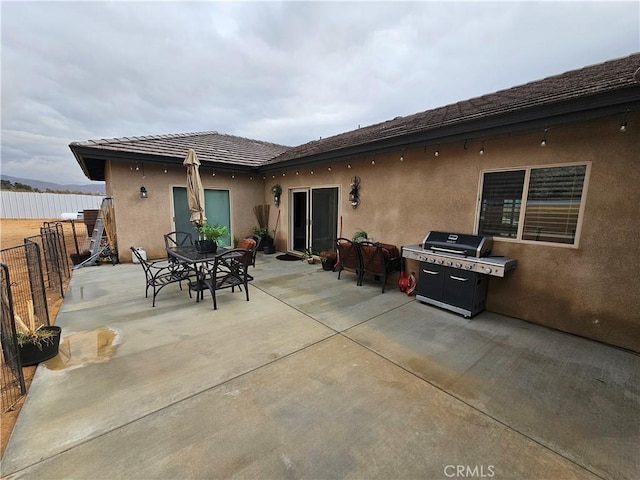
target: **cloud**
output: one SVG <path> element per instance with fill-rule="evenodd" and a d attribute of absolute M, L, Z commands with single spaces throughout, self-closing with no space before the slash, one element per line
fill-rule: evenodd
<path fill-rule="evenodd" d="M 67 146 L 70 142 L 86 139 L 213 130 L 292 146 L 396 117 L 423 111 L 638 51 L 640 7 L 633 2 L 6 2 L 2 6 L 2 171 L 8 175 L 78 184 L 86 180 Z"/>

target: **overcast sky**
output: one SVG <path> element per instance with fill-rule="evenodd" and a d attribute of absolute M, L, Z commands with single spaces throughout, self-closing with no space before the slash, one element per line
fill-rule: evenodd
<path fill-rule="evenodd" d="M 61 183 L 89 183 L 68 148 L 69 142 L 112 137 L 214 131 L 288 145 L 297 145 L 389 119 L 434 108 L 640 51 L 640 7 L 638 1 L 610 2 L 330 2 L 1 2 L 2 72 L 2 174 Z"/>

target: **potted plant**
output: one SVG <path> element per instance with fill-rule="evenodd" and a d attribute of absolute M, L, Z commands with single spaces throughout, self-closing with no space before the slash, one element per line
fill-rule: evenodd
<path fill-rule="evenodd" d="M 279 206 L 280 202 L 280 198 L 282 191 L 282 187 L 278 184 L 276 184 L 272 186 L 271 191 L 274 197 L 274 202 L 276 206 Z"/>
<path fill-rule="evenodd" d="M 222 238 L 228 236 L 230 232 L 227 226 L 216 224 L 217 225 L 212 225 L 205 223 L 196 227 L 200 238 L 195 243 L 197 250 L 202 253 L 216 253 L 218 245 L 222 243 Z"/>
<path fill-rule="evenodd" d="M 307 261 L 307 263 L 311 264 L 315 264 L 316 262 L 316 258 L 313 253 L 311 248 L 306 248 L 303 252 L 302 259 L 303 261 Z"/>
<path fill-rule="evenodd" d="M 266 235 L 262 236 L 262 240 L 263 250 L 264 254 L 271 254 L 275 253 L 275 246 L 274 239 L 268 232 Z"/>
<path fill-rule="evenodd" d="M 252 230 L 252 234 L 259 236 L 261 239 L 260 243 L 259 241 L 258 251 L 263 251 L 264 249 L 264 239 L 269 236 L 267 227 L 262 227 L 254 226 Z"/>
<path fill-rule="evenodd" d="M 362 229 L 358 229 L 355 233 L 352 239 L 353 242 L 355 243 L 363 241 L 366 241 L 368 238 L 368 232 Z"/>
<path fill-rule="evenodd" d="M 28 317 L 29 315 L 28 324 L 23 321 L 19 315 L 15 315 L 17 345 L 22 366 L 27 366 L 34 365 L 52 358 L 58 354 L 61 332 L 61 328 L 57 326 L 41 325 L 36 325 L 36 318 L 34 314 L 33 301 L 27 302 Z"/>
<path fill-rule="evenodd" d="M 337 261 L 337 253 L 332 250 L 326 250 L 319 253 L 322 264 L 324 270 L 333 271 L 334 268 Z"/>

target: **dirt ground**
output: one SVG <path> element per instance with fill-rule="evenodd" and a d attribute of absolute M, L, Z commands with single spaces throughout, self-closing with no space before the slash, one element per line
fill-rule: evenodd
<path fill-rule="evenodd" d="M 8 219 L 0 218 L 0 249 L 22 244 L 25 237 L 39 235 L 40 229 L 44 222 L 57 222 L 57 219 Z M 24 396 L 11 410 L 3 414 L 0 420 L 1 424 L 1 439 L 0 458 L 3 454 L 25 398 Z M 68 254 L 75 253 L 75 246 L 72 227 L 69 222 L 60 222 L 63 226 L 65 237 L 65 243 Z M 54 323 L 62 302 L 61 298 L 54 296 L 48 300 L 48 306 L 51 322 Z M 86 226 L 81 222 L 76 222 L 76 236 L 81 247 L 86 238 Z M 26 383 L 28 388 L 34 376 L 36 366 L 23 368 Z M 68 282 L 64 283 L 63 289 L 66 293 Z"/>

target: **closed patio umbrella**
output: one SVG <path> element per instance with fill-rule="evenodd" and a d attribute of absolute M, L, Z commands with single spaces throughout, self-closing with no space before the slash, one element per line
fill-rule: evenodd
<path fill-rule="evenodd" d="M 183 163 L 187 168 L 187 193 L 189 209 L 191 213 L 190 220 L 195 226 L 201 226 L 206 222 L 205 209 L 205 202 L 204 191 L 199 172 L 200 162 L 194 149 L 189 149 L 186 157 Z"/>

